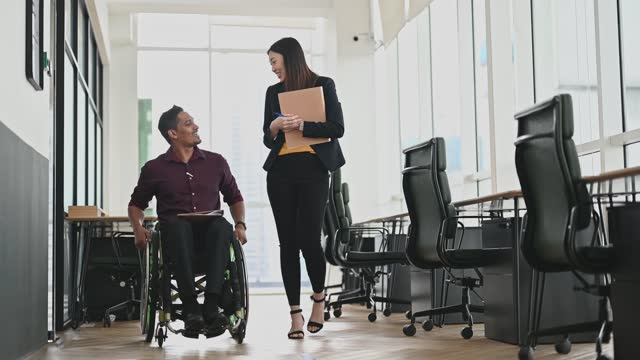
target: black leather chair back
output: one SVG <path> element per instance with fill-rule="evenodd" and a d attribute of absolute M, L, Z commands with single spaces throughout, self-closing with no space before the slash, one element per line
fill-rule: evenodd
<path fill-rule="evenodd" d="M 335 245 L 336 228 L 335 223 L 335 212 L 332 212 L 330 203 L 329 205 L 328 203 L 325 212 L 323 227 L 323 231 L 325 235 L 324 255 L 327 262 L 332 265 L 337 266 L 338 264 L 335 259 L 333 255 L 333 248 Z"/>
<path fill-rule="evenodd" d="M 346 253 L 350 244 L 350 233 L 348 230 L 350 224 L 345 205 L 342 189 L 341 170 L 339 169 L 332 173 L 330 185 L 329 207 L 334 215 L 336 230 L 334 242 L 332 249 L 332 255 L 337 264 L 341 266 L 348 266 L 346 258 Z"/>
<path fill-rule="evenodd" d="M 515 159 L 518 176 L 527 208 L 525 231 L 522 238 L 522 252 L 529 264 L 539 270 L 547 272 L 571 270 L 577 261 L 574 241 L 587 242 L 593 233 L 591 218 L 592 202 L 585 185 L 581 181 L 581 175 L 578 157 L 575 145 L 572 139 L 574 128 L 571 96 L 567 94 L 561 94 L 517 114 L 515 118 L 518 122 L 518 137 L 515 143 L 516 147 Z"/>
<path fill-rule="evenodd" d="M 349 189 L 348 183 L 342 183 L 342 193 L 344 202 L 345 214 L 347 221 L 348 226 L 350 226 L 353 224 L 353 220 L 350 209 L 349 202 L 350 202 Z"/>
<path fill-rule="evenodd" d="M 455 215 L 455 209 L 451 203 L 451 197 L 446 171 L 445 143 L 443 138 L 434 138 L 428 141 L 404 150 L 405 158 L 405 168 L 403 172 L 403 189 L 411 223 L 406 249 L 407 257 L 412 264 L 418 267 L 428 269 L 439 268 L 445 265 L 442 260 L 447 240 L 455 237 L 456 225 L 455 219 L 449 220 L 445 227 L 444 220 Z M 440 235 L 443 231 L 442 241 Z"/>

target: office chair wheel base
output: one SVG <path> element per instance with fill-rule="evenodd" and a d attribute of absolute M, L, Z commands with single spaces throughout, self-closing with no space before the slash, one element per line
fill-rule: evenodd
<path fill-rule="evenodd" d="M 464 327 L 461 332 L 461 336 L 465 339 L 470 339 L 473 335 L 473 331 L 471 327 Z"/>
<path fill-rule="evenodd" d="M 426 320 L 422 323 L 422 327 L 424 331 L 430 331 L 434 328 L 434 324 L 432 320 Z"/>
<path fill-rule="evenodd" d="M 341 317 L 342 313 L 342 310 L 340 309 L 334 309 L 333 313 L 334 317 L 338 318 Z"/>
<path fill-rule="evenodd" d="M 370 313 L 368 316 L 368 320 L 371 322 L 375 322 L 377 320 L 377 316 L 376 313 Z"/>
<path fill-rule="evenodd" d="M 392 313 L 392 312 L 390 308 L 385 308 L 383 312 L 383 314 L 385 317 L 389 317 Z"/>
<path fill-rule="evenodd" d="M 558 354 L 566 354 L 570 353 L 571 349 L 571 345 L 572 345 L 568 337 L 565 337 L 564 339 L 560 341 L 555 343 L 555 349 Z"/>
<path fill-rule="evenodd" d="M 612 358 L 605 354 L 601 354 L 597 356 L 596 360 L 612 360 Z"/>
<path fill-rule="evenodd" d="M 159 347 L 162 348 L 164 341 L 166 336 L 165 336 L 163 331 L 162 328 L 158 328 L 157 334 L 156 335 L 156 339 Z"/>
<path fill-rule="evenodd" d="M 412 315 L 412 311 L 410 310 L 408 311 L 406 311 L 405 314 L 405 318 L 409 320 L 411 320 Z"/>
<path fill-rule="evenodd" d="M 326 321 L 330 319 L 331 317 L 330 313 L 329 311 L 325 311 L 324 314 L 324 320 Z"/>
<path fill-rule="evenodd" d="M 530 346 L 526 345 L 528 346 L 521 346 L 519 351 L 518 354 L 518 359 L 521 360 L 533 360 L 533 350 Z"/>
<path fill-rule="evenodd" d="M 408 324 L 410 325 L 406 325 L 403 327 L 403 331 L 404 335 L 409 336 L 414 336 L 416 332 L 416 329 L 414 325 L 412 324 Z"/>

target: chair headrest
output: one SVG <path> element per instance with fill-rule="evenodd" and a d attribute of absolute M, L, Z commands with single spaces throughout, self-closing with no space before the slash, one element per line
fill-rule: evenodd
<path fill-rule="evenodd" d="M 446 149 L 444 137 L 436 137 L 422 143 L 415 145 L 403 150 L 403 152 L 407 157 L 412 156 L 413 160 L 415 157 L 419 158 L 409 162 L 405 162 L 405 167 L 422 166 L 429 166 L 433 165 L 433 152 L 436 151 L 437 155 L 437 166 L 436 171 L 446 171 Z"/>
<path fill-rule="evenodd" d="M 444 138 L 440 137 L 437 137 L 432 139 L 435 145 L 437 152 L 437 170 L 440 171 L 445 171 L 447 162 L 446 161 L 446 157 L 445 142 Z"/>

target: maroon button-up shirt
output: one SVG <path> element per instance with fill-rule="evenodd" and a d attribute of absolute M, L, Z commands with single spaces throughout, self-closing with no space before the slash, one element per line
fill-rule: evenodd
<path fill-rule="evenodd" d="M 143 210 L 147 208 L 150 200 L 155 196 L 157 200 L 157 213 L 160 221 L 171 221 L 177 214 L 182 213 L 217 210 L 221 205 L 219 192 L 223 194 L 225 202 L 230 205 L 244 200 L 240 192 L 226 160 L 219 154 L 202 150 L 195 146 L 193 154 L 187 163 L 183 163 L 170 148 L 167 152 L 148 162 L 142 167 L 138 183 L 131 196 L 129 206 L 135 206 Z"/>

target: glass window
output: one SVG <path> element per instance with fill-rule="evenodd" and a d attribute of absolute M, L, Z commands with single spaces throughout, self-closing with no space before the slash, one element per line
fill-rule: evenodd
<path fill-rule="evenodd" d="M 74 141 L 75 135 L 74 116 L 75 108 L 74 89 L 75 83 L 74 68 L 68 56 L 64 54 L 64 135 L 64 178 L 63 182 L 64 186 L 64 196 L 63 205 L 64 211 L 68 211 L 68 207 L 74 204 L 74 183 L 75 179 L 74 174 Z"/>
<path fill-rule="evenodd" d="M 629 144 L 625 146 L 625 158 L 626 162 L 625 167 L 631 167 L 640 166 L 640 141 L 635 143 Z"/>
<path fill-rule="evenodd" d="M 168 144 L 157 130 L 158 119 L 163 112 L 171 108 L 174 104 L 180 106 L 192 116 L 200 127 L 199 132 L 203 140 L 202 147 L 206 149 L 212 145 L 211 120 L 209 113 L 209 59 L 206 51 L 199 52 L 167 51 L 138 51 L 138 97 L 152 100 L 152 123 L 151 150 L 152 158 L 166 151 Z M 223 118 L 220 114 L 225 109 L 215 109 L 214 113 L 221 122 L 230 121 L 231 117 Z M 216 77 L 215 82 L 222 81 Z M 175 69 L 169 72 L 165 69 Z M 265 61 L 265 66 L 269 64 Z M 164 74 L 160 78 L 159 74 Z"/>
<path fill-rule="evenodd" d="M 460 74 L 458 40 L 459 36 L 458 29 L 458 14 L 457 1 L 440 1 L 435 1 L 430 5 L 431 13 L 431 36 L 432 72 L 434 137 L 444 137 L 446 144 L 447 170 L 450 180 L 452 192 L 457 193 L 454 197 L 459 197 L 462 193 L 462 188 L 455 185 L 462 182 L 462 123 L 460 101 Z M 475 165 L 471 172 L 475 171 Z M 475 150 L 471 150 L 474 155 Z"/>
<path fill-rule="evenodd" d="M 65 0 L 65 16 L 65 38 L 68 44 L 73 44 L 72 39 L 72 34 L 73 34 L 71 30 L 72 29 L 73 17 L 75 14 L 72 7 L 73 6 L 72 1 L 73 0 Z"/>
<path fill-rule="evenodd" d="M 209 19 L 207 15 L 175 14 L 138 14 L 138 46 L 194 48 L 207 48 L 208 44 Z"/>
<path fill-rule="evenodd" d="M 600 158 L 600 152 L 596 152 L 592 153 L 579 156 L 580 167 L 582 176 L 588 176 L 597 175 L 601 173 Z"/>
<path fill-rule="evenodd" d="M 87 134 L 87 171 L 88 177 L 87 191 L 88 195 L 87 202 L 88 205 L 95 205 L 96 183 L 95 179 L 96 177 L 96 138 L 95 131 L 96 125 L 94 110 L 89 106 L 88 112 L 87 127 L 88 125 Z"/>
<path fill-rule="evenodd" d="M 93 38 L 93 34 L 94 33 L 90 32 L 90 36 L 88 42 L 88 76 L 86 79 L 87 84 L 89 89 L 89 93 L 93 99 L 95 99 L 94 95 L 95 85 L 95 52 L 96 50 L 95 41 Z"/>
<path fill-rule="evenodd" d="M 489 106 L 487 56 L 487 49 L 485 15 L 485 0 L 473 0 L 474 48 L 475 91 L 475 104 L 477 147 L 477 171 L 486 171 L 490 170 L 490 163 L 491 159 L 490 152 Z"/>
<path fill-rule="evenodd" d="M 103 169 L 102 165 L 103 161 L 102 156 L 103 158 L 102 143 L 103 145 L 102 136 L 102 126 L 98 123 L 96 123 L 96 203 L 99 207 L 103 207 L 103 194 L 102 183 Z"/>
<path fill-rule="evenodd" d="M 640 23 L 637 18 L 640 13 L 640 2 L 636 0 L 619 0 L 620 14 L 620 28 L 621 37 L 623 78 L 624 94 L 625 130 L 631 130 L 640 128 L 640 65 L 640 42 L 638 42 L 637 35 L 640 34 Z"/>
<path fill-rule="evenodd" d="M 76 58 L 78 62 L 80 69 L 80 73 L 86 80 L 87 68 L 87 40 L 88 22 L 88 18 L 83 5 L 82 6 L 79 1 L 78 32 L 78 40 Z"/>
<path fill-rule="evenodd" d="M 87 151 L 86 144 L 87 137 L 86 98 L 86 94 L 80 81 L 77 82 L 77 116 L 76 127 L 77 131 L 76 142 L 76 205 L 87 205 L 86 192 L 86 180 L 87 172 L 86 155 Z"/>
<path fill-rule="evenodd" d="M 101 60 L 99 54 L 98 54 L 96 74 L 97 78 L 97 82 L 96 89 L 97 94 L 96 96 L 98 109 L 101 120 L 103 116 L 103 88 L 104 84 L 103 79 L 103 65 Z"/>
<path fill-rule="evenodd" d="M 211 137 L 216 149 L 227 159 L 244 196 L 255 203 L 247 205 L 247 218 L 248 226 L 265 230 L 255 234 L 257 247 L 248 251 L 247 256 L 250 281 L 259 286 L 266 286 L 279 283 L 281 278 L 277 264 L 273 264 L 273 259 L 277 259 L 279 251 L 274 219 L 264 187 L 264 172 L 260 168 L 268 153 L 268 149 L 255 139 L 261 139 L 265 89 L 278 80 L 270 70 L 267 54 L 261 53 L 219 53 L 213 52 L 211 60 L 211 107 L 216 116 L 212 118 L 212 126 L 215 130 Z M 257 28 L 249 28 L 255 33 L 263 31 Z M 303 276 L 303 283 L 308 284 L 308 280 Z"/>
<path fill-rule="evenodd" d="M 415 19 L 407 23 L 398 36 L 398 60 L 399 110 L 399 120 L 401 143 L 401 149 L 404 149 L 423 141 L 429 140 L 420 138 L 420 134 L 419 81 L 418 72 L 417 23 Z"/>
<path fill-rule="evenodd" d="M 595 13 L 593 0 L 567 0 L 563 1 L 545 0 L 532 1 L 536 101 L 541 101 L 561 93 L 569 93 L 572 97 L 575 125 L 575 133 L 574 140 L 579 144 L 600 138 L 597 92 L 598 88 L 596 68 Z"/>

